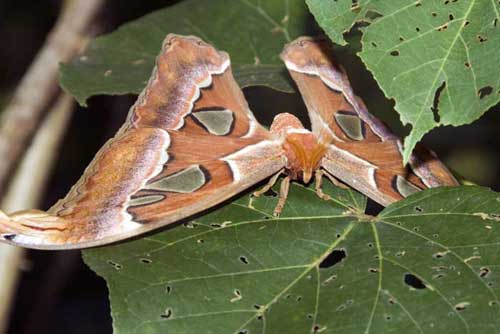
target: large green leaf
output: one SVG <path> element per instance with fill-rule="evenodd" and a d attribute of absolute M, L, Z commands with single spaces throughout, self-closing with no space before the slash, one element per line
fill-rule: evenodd
<path fill-rule="evenodd" d="M 378 82 L 387 97 L 394 99 L 403 124 L 412 124 L 411 134 L 405 140 L 404 158 L 406 162 L 415 145 L 430 129 L 442 125 L 462 125 L 474 121 L 491 107 L 500 101 L 500 46 L 500 2 L 493 0 L 435 0 L 431 1 L 415 0 L 337 0 L 333 1 L 305 0 L 316 19 L 335 43 L 345 44 L 343 33 L 347 31 L 357 22 L 364 21 L 370 23 L 364 30 L 361 57 Z"/>
<path fill-rule="evenodd" d="M 171 33 L 196 35 L 219 48 L 230 53 L 235 77 L 242 87 L 253 85 L 264 85 L 288 92 L 294 91 L 279 56 L 284 44 L 297 36 L 312 33 L 313 20 L 303 1 L 291 0 L 209 0 L 185 0 L 175 5 L 167 7 L 123 26 L 113 33 L 98 38 L 90 43 L 84 55 L 69 64 L 61 65 L 61 85 L 83 105 L 88 97 L 98 94 L 112 94 L 139 93 L 144 87 L 151 73 L 155 60 L 166 34 Z"/>
<path fill-rule="evenodd" d="M 115 333 L 229 333 L 440 333 L 498 333 L 500 329 L 498 251 L 500 243 L 500 194 L 478 187 L 439 188 L 418 193 L 385 209 L 377 218 L 363 215 L 365 199 L 356 193 L 327 187 L 326 191 L 334 196 L 335 201 L 322 201 L 311 190 L 294 184 L 283 215 L 278 220 L 271 215 L 276 197 L 253 198 L 246 196 L 194 221 L 139 240 L 84 252 L 85 260 L 96 272 L 107 280 L 109 286 Z"/>

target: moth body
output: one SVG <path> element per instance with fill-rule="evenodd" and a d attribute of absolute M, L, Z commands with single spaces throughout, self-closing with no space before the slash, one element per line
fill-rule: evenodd
<path fill-rule="evenodd" d="M 305 128 L 297 117 L 288 113 L 281 113 L 276 116 L 271 126 L 271 133 L 274 133 L 282 137 L 283 144 L 282 145 L 283 153 L 286 160 L 285 170 L 292 180 L 302 180 L 305 184 L 309 183 L 314 172 L 320 168 L 320 163 L 325 154 L 327 146 L 321 144 L 315 134 Z"/>

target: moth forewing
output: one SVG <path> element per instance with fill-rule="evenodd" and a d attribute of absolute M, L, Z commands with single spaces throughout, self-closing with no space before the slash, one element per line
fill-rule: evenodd
<path fill-rule="evenodd" d="M 82 177 L 66 196 L 46 213 L 26 212 L 10 215 L 0 214 L 0 240 L 25 247 L 48 249 L 81 248 L 106 244 L 134 236 L 175 222 L 216 205 L 279 171 L 284 165 L 280 143 L 255 120 L 239 87 L 232 76 L 229 56 L 194 36 L 167 35 L 149 82 L 130 111 L 126 121 L 119 132 L 99 151 Z"/>
<path fill-rule="evenodd" d="M 409 166 L 403 166 L 400 140 L 379 120 L 369 113 L 363 101 L 354 94 L 344 70 L 333 59 L 328 42 L 323 39 L 316 39 L 308 37 L 302 37 L 285 46 L 281 56 L 303 97 L 308 110 L 313 132 L 321 142 L 327 143 L 328 147 L 321 164 L 324 169 L 345 183 L 363 193 L 384 206 L 401 199 L 416 191 L 430 187 L 450 185 L 458 185 L 457 181 L 437 157 L 421 147 L 411 156 Z"/>

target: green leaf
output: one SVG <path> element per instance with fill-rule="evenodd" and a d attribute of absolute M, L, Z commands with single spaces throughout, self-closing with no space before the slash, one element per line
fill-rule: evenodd
<path fill-rule="evenodd" d="M 441 125 L 462 125 L 474 121 L 491 107 L 500 101 L 500 68 L 497 63 L 500 58 L 500 3 L 494 0 L 442 1 L 389 0 L 385 1 L 363 0 L 358 1 L 344 0 L 332 1 L 306 0 L 317 21 L 335 43 L 344 44 L 343 34 L 357 22 L 364 21 L 369 24 L 363 31 L 363 49 L 360 56 L 377 81 L 387 97 L 394 99 L 403 124 L 412 124 L 411 134 L 405 139 L 404 158 L 406 162 L 417 142 L 430 130 Z"/>
<path fill-rule="evenodd" d="M 500 327 L 499 277 L 497 258 L 500 235 L 500 194 L 478 187 L 437 188 L 418 193 L 387 208 L 377 218 L 364 215 L 365 199 L 357 193 L 336 189 L 326 183 L 326 191 L 336 200 L 326 201 L 317 198 L 312 188 L 293 185 L 283 216 L 276 220 L 271 212 L 278 199 L 274 197 L 253 198 L 245 196 L 193 221 L 141 239 L 109 247 L 84 251 L 85 262 L 108 281 L 115 333 L 293 333 L 496 333 Z"/>
<path fill-rule="evenodd" d="M 138 93 L 143 89 L 150 75 L 163 40 L 168 33 L 189 34 L 197 35 L 218 48 L 229 52 L 236 79 L 242 87 L 257 85 L 264 85 L 283 91 L 294 92 L 284 66 L 278 56 L 285 43 L 303 34 L 314 33 L 311 27 L 314 21 L 302 1 L 276 0 L 237 0 L 233 1 L 221 0 L 187 0 L 153 13 L 125 25 L 109 35 L 100 37 L 91 42 L 84 55 L 69 64 L 61 65 L 60 84 L 82 104 L 92 95 Z"/>

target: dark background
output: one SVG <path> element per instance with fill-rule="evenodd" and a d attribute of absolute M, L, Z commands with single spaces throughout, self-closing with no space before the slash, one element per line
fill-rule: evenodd
<path fill-rule="evenodd" d="M 91 271 L 82 261 L 78 251 L 67 252 L 29 251 L 15 299 L 8 333 L 22 334 L 35 333 L 112 333 L 110 312 L 105 282 Z M 98 96 L 90 99 L 88 108 L 78 108 L 74 114 L 54 170 L 48 184 L 47 191 L 41 208 L 47 209 L 58 199 L 64 196 L 86 167 L 102 144 L 111 137 L 124 120 L 127 112 L 136 96 Z M 0 51 L 0 109 L 7 103 L 12 92 L 36 53 L 43 43 L 59 12 L 60 0 L 31 1 L 27 0 L 0 0 L 0 37 L 2 44 Z M 425 138 L 424 143 L 435 151 L 450 167 L 468 180 L 500 190 L 500 113 L 491 111 L 474 124 L 457 128 L 446 127 L 433 131 Z M 350 75 L 355 91 L 364 98 L 369 108 L 390 124 L 400 134 L 406 130 L 399 124 L 397 114 L 390 109 L 391 103 L 383 101 L 382 96 L 368 72 L 363 71 L 359 59 L 352 57 L 343 63 Z M 95 29 L 101 33 L 110 32 L 120 25 L 176 1 L 149 0 L 145 1 L 109 1 L 101 14 Z M 280 112 L 304 113 L 304 107 L 299 97 L 262 88 L 249 88 L 245 93 L 258 119 L 269 124 L 270 115 Z"/>

